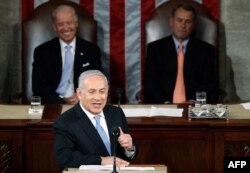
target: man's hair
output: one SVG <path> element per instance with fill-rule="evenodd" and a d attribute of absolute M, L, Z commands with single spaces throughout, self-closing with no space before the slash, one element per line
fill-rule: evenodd
<path fill-rule="evenodd" d="M 173 7 L 172 13 L 172 17 L 175 17 L 175 12 L 176 14 L 177 9 L 182 8 L 187 11 L 188 11 L 192 12 L 194 21 L 196 20 L 196 15 L 197 17 L 196 11 L 192 5 L 188 3 L 182 3 L 178 4 L 174 9 Z"/>
<path fill-rule="evenodd" d="M 84 81 L 89 77 L 95 76 L 99 76 L 103 77 L 105 81 L 107 86 L 108 86 L 108 81 L 106 77 L 101 71 L 97 70 L 88 70 L 86 71 L 85 71 L 79 76 L 78 87 L 79 88 L 83 89 L 84 87 Z"/>
<path fill-rule="evenodd" d="M 56 15 L 59 11 L 67 9 L 71 10 L 75 18 L 76 22 L 78 21 L 78 17 L 75 10 L 72 6 L 66 5 L 61 5 L 57 6 L 54 10 L 53 9 L 52 16 L 53 23 L 56 19 Z"/>

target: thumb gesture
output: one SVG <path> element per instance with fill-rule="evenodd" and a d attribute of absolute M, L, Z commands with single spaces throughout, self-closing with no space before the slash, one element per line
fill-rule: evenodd
<path fill-rule="evenodd" d="M 132 136 L 131 138 L 130 134 L 125 134 L 119 126 L 120 131 L 120 135 L 118 139 L 118 141 L 122 147 L 123 147 L 127 150 L 131 149 L 132 147 Z"/>

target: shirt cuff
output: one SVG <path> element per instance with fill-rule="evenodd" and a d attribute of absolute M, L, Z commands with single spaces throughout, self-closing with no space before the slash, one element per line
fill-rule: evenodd
<path fill-rule="evenodd" d="M 128 158 L 132 159 L 135 155 L 136 151 L 136 148 L 133 144 L 133 149 L 131 150 L 125 150 L 125 154 Z"/>

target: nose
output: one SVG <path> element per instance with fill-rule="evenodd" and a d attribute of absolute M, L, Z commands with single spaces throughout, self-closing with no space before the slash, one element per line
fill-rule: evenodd
<path fill-rule="evenodd" d="M 64 26 L 64 30 L 68 31 L 69 29 L 68 25 L 67 24 Z"/>
<path fill-rule="evenodd" d="M 185 28 L 186 26 L 186 22 L 182 22 L 181 25 L 182 28 Z"/>
<path fill-rule="evenodd" d="M 100 100 L 101 98 L 101 94 L 100 93 L 96 93 L 94 96 L 95 101 L 96 100 Z"/>

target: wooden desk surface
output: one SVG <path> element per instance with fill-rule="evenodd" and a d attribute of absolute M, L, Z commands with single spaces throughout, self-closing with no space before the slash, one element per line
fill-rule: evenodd
<path fill-rule="evenodd" d="M 30 114 L 28 112 L 30 106 L 28 105 L 6 105 L 0 104 L 0 119 L 41 119 L 42 115 L 42 113 Z M 63 108 L 62 112 L 63 112 L 73 106 L 71 105 L 64 105 Z M 42 105 L 42 109 L 44 109 L 44 105 Z"/>
<path fill-rule="evenodd" d="M 117 172 L 122 173 L 139 173 L 137 172 L 144 173 L 167 173 L 167 167 L 164 165 L 143 165 L 146 167 L 153 167 L 156 169 L 153 171 L 128 171 L 120 170 Z M 85 172 L 98 173 L 110 173 L 110 169 L 109 171 L 80 171 L 76 168 L 70 168 L 68 169 L 63 171 L 63 173 L 85 173 L 83 172 L 87 173 Z M 144 166 L 140 166 L 138 167 L 142 167 Z M 132 164 L 131 166 L 133 166 Z"/>
<path fill-rule="evenodd" d="M 6 105 L 0 104 L 0 119 L 41 119 L 42 114 L 30 114 L 28 113 L 29 105 Z M 250 119 L 250 110 L 245 109 L 239 104 L 230 104 L 229 106 L 228 104 L 229 114 L 229 119 Z M 142 105 L 137 104 L 133 105 L 121 105 L 122 108 L 132 108 L 136 109 L 141 108 L 149 108 L 152 106 L 158 107 L 161 108 L 177 108 L 177 106 L 175 105 Z M 67 110 L 73 106 L 71 105 L 63 105 L 62 112 L 66 111 Z M 130 115 L 127 116 L 130 117 Z"/>

